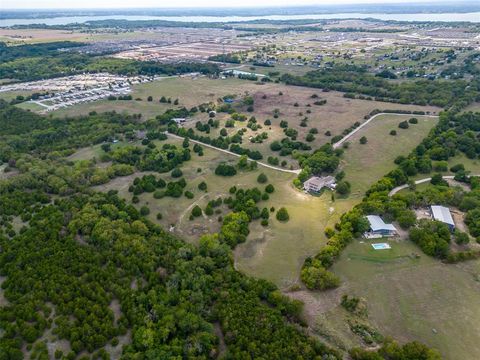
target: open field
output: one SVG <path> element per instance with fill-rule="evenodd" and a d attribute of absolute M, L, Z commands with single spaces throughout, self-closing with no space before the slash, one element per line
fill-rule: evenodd
<path fill-rule="evenodd" d="M 480 288 L 480 261 L 473 261 L 458 265 L 447 265 L 422 254 L 419 259 L 411 254 L 421 254 L 420 250 L 410 242 L 391 242 L 392 250 L 374 251 L 369 242 L 362 243 L 355 241 L 342 254 L 340 260 L 333 267 L 333 271 L 341 277 L 344 283 L 337 295 L 344 293 L 363 297 L 368 301 L 369 319 L 379 329 L 382 334 L 392 336 L 401 341 L 405 341 L 417 339 L 437 348 L 448 359 L 477 359 L 480 355 L 479 333 L 480 310 L 477 304 L 478 292 Z M 455 283 L 455 291 L 451 288 Z"/>
<path fill-rule="evenodd" d="M 143 112 L 146 117 L 161 113 L 165 110 L 164 104 L 158 104 L 159 97 L 164 96 L 173 100 L 178 98 L 181 106 L 189 108 L 207 102 L 212 102 L 216 103 L 218 99 L 226 95 L 236 95 L 240 98 L 247 93 L 255 98 L 255 109 L 252 115 L 257 116 L 262 123 L 267 118 L 272 119 L 273 124 L 277 120 L 287 120 L 293 126 L 297 127 L 303 117 L 308 116 L 308 128 L 299 128 L 299 139 L 303 139 L 309 127 L 317 127 L 321 130 L 317 137 L 318 141 L 322 143 L 330 139 L 322 134 L 328 129 L 335 135 L 352 125 L 357 121 L 362 121 L 363 117 L 375 109 L 421 110 L 435 112 L 439 110 L 434 107 L 425 107 L 372 101 L 347 99 L 337 92 L 323 93 L 317 89 L 290 86 L 272 83 L 259 84 L 251 81 L 231 78 L 223 79 L 210 79 L 206 77 L 193 77 L 187 76 L 167 78 L 148 83 L 134 85 L 131 94 L 133 98 L 140 98 L 144 101 L 132 102 L 108 101 L 99 101 L 75 106 L 53 112 L 57 115 L 70 115 L 83 114 L 93 111 L 101 112 L 109 110 L 124 111 L 135 113 Z M 317 100 L 310 97 L 316 93 L 321 98 L 327 100 L 327 104 L 320 106 L 312 105 Z M 280 112 L 279 119 L 273 119 L 273 111 L 278 108 Z M 148 96 L 152 96 L 155 100 L 150 103 L 146 101 Z M 311 110 L 311 114 L 307 114 L 307 110 Z M 298 102 L 298 107 L 293 105 Z"/>
<path fill-rule="evenodd" d="M 18 96 L 23 96 L 25 97 L 31 95 L 35 91 L 22 90 L 18 90 L 20 91 L 12 91 L 4 92 L 0 92 L 0 99 L 2 99 L 6 101 L 10 101 L 14 99 Z"/>
<path fill-rule="evenodd" d="M 16 45 L 34 43 L 38 43 L 60 41 L 86 41 L 90 38 L 90 34 L 66 30 L 40 29 L 0 29 L 0 41 L 5 42 L 10 45 Z"/>
<path fill-rule="evenodd" d="M 345 151 L 344 157 L 342 161 L 342 168 L 346 173 L 346 180 L 352 184 L 352 195 L 358 196 L 362 196 L 371 185 L 391 170 L 395 168 L 394 159 L 400 155 L 408 155 L 411 150 L 421 142 L 421 141 L 435 125 L 439 119 L 419 116 L 414 116 L 419 119 L 418 124 L 412 125 L 407 129 L 398 129 L 398 123 L 413 117 L 410 115 L 401 116 L 393 115 L 383 115 L 378 117 L 355 134 L 349 140 L 350 145 Z M 359 139 L 364 136 L 367 137 L 367 144 L 360 144 Z M 393 129 L 397 130 L 397 136 L 392 136 L 388 134 Z"/>

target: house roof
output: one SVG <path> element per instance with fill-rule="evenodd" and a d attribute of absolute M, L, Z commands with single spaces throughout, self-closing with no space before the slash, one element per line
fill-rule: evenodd
<path fill-rule="evenodd" d="M 379 216 L 375 215 L 368 215 L 367 218 L 370 224 L 370 227 L 372 231 L 386 230 L 391 231 L 396 231 L 396 228 L 392 225 L 394 224 L 386 224 Z"/>
<path fill-rule="evenodd" d="M 455 226 L 455 224 L 451 215 L 450 210 L 446 207 L 436 205 L 432 205 L 431 208 L 434 220 L 436 220 L 450 225 Z"/>

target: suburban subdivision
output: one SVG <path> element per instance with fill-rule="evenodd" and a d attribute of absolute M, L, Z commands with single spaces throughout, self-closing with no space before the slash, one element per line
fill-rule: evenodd
<path fill-rule="evenodd" d="M 480 5 L 476 2 L 334 4 L 327 1 L 289 7 L 213 8 L 209 2 L 179 8 L 131 9 L 52 9 L 20 10 L 9 0 L 12 9 L 0 10 L 0 360 L 35 359 L 272 359 L 433 360 L 480 359 L 480 76 Z"/>

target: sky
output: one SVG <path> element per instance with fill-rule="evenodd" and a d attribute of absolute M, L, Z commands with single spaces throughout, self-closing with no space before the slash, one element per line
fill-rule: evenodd
<path fill-rule="evenodd" d="M 245 7 L 268 6 L 290 6 L 339 4 L 368 3 L 398 3 L 439 2 L 435 0 L 424 0 L 420 1 L 410 0 L 315 0 L 230 0 L 177 0 L 173 1 L 149 0 L 84 0 L 80 1 L 76 0 L 65 0 L 61 1 L 55 0 L 0 0 L 0 12 L 2 8 L 4 9 L 50 9 L 55 8 L 70 9 L 103 8 L 158 8 L 165 7 L 172 8 L 187 7 L 185 8 L 204 7 Z"/>

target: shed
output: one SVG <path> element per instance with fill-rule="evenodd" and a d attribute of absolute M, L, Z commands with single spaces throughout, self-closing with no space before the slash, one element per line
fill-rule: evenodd
<path fill-rule="evenodd" d="M 173 121 L 178 124 L 182 124 L 186 122 L 186 118 L 172 118 Z"/>
<path fill-rule="evenodd" d="M 431 208 L 432 218 L 435 220 L 446 224 L 452 232 L 455 228 L 455 224 L 449 208 L 442 206 L 436 205 L 432 205 Z"/>

